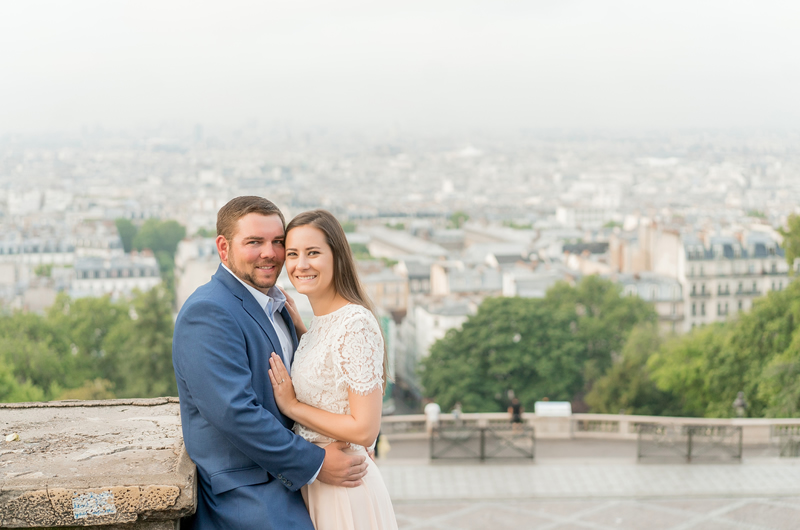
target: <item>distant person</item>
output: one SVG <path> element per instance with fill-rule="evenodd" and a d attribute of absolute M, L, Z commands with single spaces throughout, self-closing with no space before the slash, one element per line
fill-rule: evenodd
<path fill-rule="evenodd" d="M 512 398 L 510 406 L 508 408 L 508 412 L 510 416 L 510 420 L 512 425 L 512 430 L 515 434 L 521 432 L 523 422 L 522 415 L 524 409 L 521 403 L 517 397 Z"/>
<path fill-rule="evenodd" d="M 426 417 L 426 426 L 428 437 L 432 435 L 433 431 L 439 427 L 441 408 L 437 403 L 431 401 L 426 404 L 423 410 Z"/>
<path fill-rule="evenodd" d="M 383 394 L 386 387 L 386 371 L 387 355 L 380 325 L 372 311 L 370 302 L 358 278 L 356 267 L 344 230 L 332 214 L 322 209 L 299 214 L 288 225 L 286 231 L 286 265 L 289 278 L 298 292 L 307 296 L 314 313 L 314 318 L 299 344 L 290 374 L 280 356 L 273 352 L 269 376 L 280 411 L 295 420 L 294 432 L 322 448 L 339 440 L 350 443 L 346 453 L 366 458 L 367 448 L 375 444 L 380 429 Z M 303 486 L 302 493 L 316 530 L 397 530 L 397 524 L 388 491 L 375 462 L 367 458 L 368 472 L 357 488 L 346 488 L 316 482 Z M 295 312 L 298 327 L 304 326 Z"/>
<path fill-rule="evenodd" d="M 460 402 L 456 402 L 451 412 L 454 422 L 456 426 L 461 426 L 462 422 L 462 406 Z"/>
<path fill-rule="evenodd" d="M 279 411 L 268 375 L 270 352 L 279 351 L 290 365 L 298 338 L 289 312 L 297 312 L 275 284 L 284 262 L 284 219 L 275 204 L 260 197 L 238 197 L 225 204 L 218 213 L 216 246 L 222 263 L 210 282 L 198 288 L 184 304 L 176 321 L 173 344 L 173 363 L 179 392 L 182 427 L 186 450 L 197 467 L 197 507 L 195 515 L 182 521 L 181 528 L 204 530 L 258 529 L 314 529 L 299 489 L 308 483 L 334 488 L 360 486 L 368 465 L 364 455 L 345 452 L 346 443 L 331 444 L 323 449 L 290 431 L 293 421 Z"/>

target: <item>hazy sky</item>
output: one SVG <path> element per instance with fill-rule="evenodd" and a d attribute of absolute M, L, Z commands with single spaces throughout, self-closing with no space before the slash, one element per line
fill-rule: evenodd
<path fill-rule="evenodd" d="M 800 124 L 800 1 L 603 1 L 557 0 L 419 1 L 388 2 L 335 0 L 281 2 L 225 0 L 46 1 L 26 0 L 0 3 L 0 133 L 76 130 L 85 125 L 124 128 L 171 123 L 232 127 L 257 119 L 260 127 L 397 128 L 402 131 L 495 130 L 526 128 L 672 128 L 676 127 L 797 128 Z"/>

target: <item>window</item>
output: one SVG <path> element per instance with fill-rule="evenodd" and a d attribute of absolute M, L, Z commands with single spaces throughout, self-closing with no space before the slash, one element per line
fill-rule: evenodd
<path fill-rule="evenodd" d="M 691 293 L 692 295 L 696 295 L 696 285 L 694 284 L 693 283 Z"/>
<path fill-rule="evenodd" d="M 705 304 L 703 301 L 700 306 L 700 314 L 703 316 L 705 316 Z"/>
<path fill-rule="evenodd" d="M 717 306 L 717 315 L 720 316 L 722 315 L 722 308 L 721 303 L 718 303 Z"/>
<path fill-rule="evenodd" d="M 692 306 L 691 313 L 692 311 L 692 316 L 696 316 L 697 312 L 696 311 L 696 303 L 693 303 Z"/>
<path fill-rule="evenodd" d="M 742 300 L 739 300 L 738 303 L 738 309 L 740 312 L 743 308 L 743 304 Z"/>

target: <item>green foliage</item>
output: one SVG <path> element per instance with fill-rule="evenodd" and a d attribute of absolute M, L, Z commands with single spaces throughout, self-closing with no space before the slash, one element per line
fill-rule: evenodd
<path fill-rule="evenodd" d="M 636 326 L 631 332 L 619 358 L 615 360 L 610 368 L 594 385 L 586 397 L 586 402 L 590 407 L 592 412 L 599 413 L 616 414 L 621 413 L 643 415 L 669 415 L 678 410 L 674 397 L 670 394 L 659 390 L 650 376 L 647 366 L 648 358 L 660 348 L 663 340 L 655 323 L 648 322 Z"/>
<path fill-rule="evenodd" d="M 423 363 L 422 382 L 428 395 L 447 410 L 460 400 L 464 411 L 505 411 L 507 406 L 506 399 L 508 390 L 513 390 L 526 408 L 532 409 L 535 401 L 545 396 L 555 399 L 570 399 L 582 386 L 580 367 L 580 345 L 574 339 L 570 326 L 576 322 L 576 315 L 570 311 L 553 311 L 543 299 L 489 298 L 482 303 L 476 315 L 469 318 L 460 330 L 450 330 L 444 338 L 433 345 L 429 356 Z"/>
<path fill-rule="evenodd" d="M 53 264 L 43 264 L 35 267 L 34 270 L 34 274 L 39 277 L 50 277 L 52 273 Z"/>
<path fill-rule="evenodd" d="M 800 215 L 792 214 L 787 218 L 787 228 L 781 228 L 778 230 L 784 238 L 783 245 L 787 262 L 789 266 L 789 274 L 792 275 L 795 273 L 794 266 L 795 259 L 800 258 Z"/>
<path fill-rule="evenodd" d="M 171 297 L 164 288 L 157 287 L 137 295 L 130 305 L 128 318 L 109 333 L 106 342 L 108 348 L 125 355 L 117 355 L 116 371 L 105 374 L 113 383 L 118 397 L 129 397 L 177 395 L 177 387 L 174 380 L 171 355 L 172 351 L 173 320 L 171 310 Z"/>
<path fill-rule="evenodd" d="M 453 228 L 457 229 L 462 227 L 470 218 L 468 214 L 464 211 L 458 210 L 449 216 L 448 221 L 448 228 Z"/>
<path fill-rule="evenodd" d="M 108 380 L 97 378 L 97 379 L 85 381 L 81 387 L 64 391 L 58 397 L 59 400 L 95 400 L 112 399 L 116 397 L 111 390 L 113 384 Z"/>
<path fill-rule="evenodd" d="M 351 233 L 355 232 L 357 228 L 357 224 L 353 221 L 341 221 L 340 223 L 345 233 Z"/>
<path fill-rule="evenodd" d="M 747 211 L 747 216 L 757 218 L 764 219 L 768 218 L 764 212 L 757 210 L 752 209 Z"/>
<path fill-rule="evenodd" d="M 44 399 L 44 394 L 42 390 L 34 385 L 29 381 L 20 382 L 11 368 L 0 359 L 0 403 L 8 403 L 34 401 L 40 401 Z"/>
<path fill-rule="evenodd" d="M 645 322 L 656 322 L 657 316 L 652 306 L 638 297 L 623 297 L 621 286 L 596 276 L 586 276 L 575 288 L 564 282 L 557 283 L 547 293 L 545 299 L 551 306 L 574 311 L 578 316 L 575 337 L 582 344 L 584 361 L 583 374 L 586 384 L 585 391 L 589 391 L 593 382 L 603 375 L 611 365 L 612 358 L 620 353 L 631 331 L 637 324 Z"/>
<path fill-rule="evenodd" d="M 215 229 L 209 229 L 202 227 L 196 231 L 195 236 L 205 238 L 216 238 L 217 234 Z"/>
<path fill-rule="evenodd" d="M 133 239 L 133 248 L 140 251 L 146 249 L 150 250 L 157 254 L 160 251 L 164 251 L 174 256 L 178 243 L 185 237 L 186 233 L 185 228 L 174 220 L 161 221 L 153 218 L 146 220 Z"/>
<path fill-rule="evenodd" d="M 350 247 L 354 258 L 358 260 L 368 260 L 373 259 L 366 244 L 360 243 L 350 243 Z"/>
<path fill-rule="evenodd" d="M 406 226 L 404 223 L 398 222 L 396 223 L 385 223 L 385 226 L 391 229 L 400 231 L 405 230 Z"/>
<path fill-rule="evenodd" d="M 423 361 L 422 382 L 427 394 L 447 410 L 460 400 L 465 411 L 504 411 L 507 406 L 506 398 L 508 390 L 513 390 L 525 408 L 532 411 L 534 402 L 544 397 L 554 400 L 582 401 L 582 397 L 611 364 L 611 359 L 620 351 L 633 327 L 640 323 L 655 322 L 655 313 L 651 306 L 637 298 L 620 297 L 620 288 L 608 281 L 595 277 L 586 277 L 576 288 L 562 282 L 551 289 L 544 299 L 492 298 L 484 300 L 477 314 L 469 318 L 460 330 L 451 330 L 431 347 L 430 355 Z"/>
<path fill-rule="evenodd" d="M 133 248 L 133 240 L 137 233 L 138 229 L 130 220 L 123 218 L 118 218 L 114 221 L 122 241 L 124 252 L 129 253 Z"/>
<path fill-rule="evenodd" d="M 610 228 L 623 227 L 623 224 L 617 221 L 611 220 L 610 220 L 603 224 L 604 229 L 605 228 Z"/>
<path fill-rule="evenodd" d="M 130 300 L 113 301 L 106 297 L 71 299 L 62 293 L 45 316 L 21 313 L 0 317 L 0 402 L 66 398 L 97 399 L 112 397 L 152 397 L 176 394 L 171 358 L 171 345 L 173 326 L 170 294 L 163 288 L 155 288 L 144 293 L 138 293 Z"/>
<path fill-rule="evenodd" d="M 647 365 L 658 388 L 679 398 L 680 414 L 685 415 L 713 417 L 728 417 L 734 414 L 732 404 L 738 391 L 744 391 L 748 404 L 747 415 L 753 417 L 800 417 L 800 331 L 800 282 L 792 282 L 786 290 L 772 292 L 767 296 L 756 301 L 751 312 L 741 315 L 738 320 L 697 329 L 687 335 L 668 341 L 650 360 Z"/>
<path fill-rule="evenodd" d="M 514 221 L 503 221 L 503 226 L 512 228 L 517 230 L 532 229 L 533 225 L 530 223 L 518 223 Z"/>
<path fill-rule="evenodd" d="M 186 235 L 185 227 L 173 220 L 161 221 L 152 218 L 145 221 L 133 240 L 133 247 L 139 251 L 147 249 L 153 252 L 158 262 L 162 280 L 168 292 L 174 297 L 175 286 L 174 271 L 174 257 L 179 243 Z"/>

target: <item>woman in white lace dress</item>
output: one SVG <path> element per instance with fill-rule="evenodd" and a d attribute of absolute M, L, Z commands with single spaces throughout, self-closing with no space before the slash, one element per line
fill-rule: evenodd
<path fill-rule="evenodd" d="M 366 454 L 366 448 L 375 443 L 380 427 L 382 399 L 386 378 L 386 355 L 382 333 L 358 278 L 349 245 L 341 225 L 328 211 L 318 210 L 301 214 L 288 223 L 286 233 L 286 270 L 297 291 L 308 297 L 315 315 L 308 329 L 302 336 L 292 364 L 290 377 L 279 356 L 272 354 L 270 375 L 277 403 L 282 412 L 294 420 L 296 434 L 321 446 L 337 441 L 349 442 L 352 453 Z M 389 495 L 377 466 L 368 458 L 368 471 L 360 486 L 353 488 L 337 487 L 315 481 L 301 489 L 316 530 L 341 530 L 396 529 L 397 525 Z M 299 332 L 303 330 L 303 324 L 297 321 Z"/>

